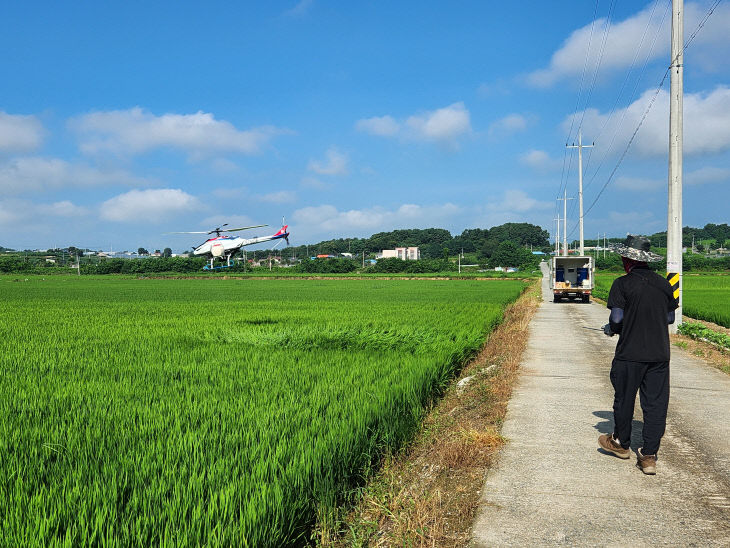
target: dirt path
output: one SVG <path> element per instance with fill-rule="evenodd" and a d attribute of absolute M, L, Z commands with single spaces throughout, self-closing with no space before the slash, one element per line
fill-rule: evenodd
<path fill-rule="evenodd" d="M 597 328 L 607 321 L 607 309 L 597 304 L 553 303 L 544 281 L 543 294 L 547 297 L 530 324 L 528 345 L 522 362 L 522 374 L 511 399 L 502 434 L 509 440 L 496 467 L 487 477 L 473 531 L 473 546 L 600 545 L 632 545 L 730 546 L 730 377 L 677 348 L 672 348 L 670 404 L 667 431 L 660 450 L 656 476 L 645 476 L 636 468 L 634 455 L 628 462 L 598 451 L 597 435 L 612 432 L 612 390 L 608 375 L 616 341 L 586 327 Z M 631 449 L 641 446 L 641 412 L 637 401 Z"/>

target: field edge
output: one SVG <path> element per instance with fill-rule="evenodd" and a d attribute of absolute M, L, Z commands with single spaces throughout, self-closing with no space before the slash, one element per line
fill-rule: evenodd
<path fill-rule="evenodd" d="M 428 414 L 413 442 L 398 453 L 385 458 L 380 468 L 363 487 L 353 494 L 356 505 L 320 515 L 311 540 L 313 545 L 323 547 L 379 545 L 415 545 L 462 546 L 468 542 L 484 478 L 504 441 L 500 433 L 502 424 L 527 340 L 527 328 L 541 300 L 540 281 L 534 281 L 517 300 L 506 308 L 502 323 L 491 333 L 477 356 L 468 363 Z M 468 384 L 460 383 L 468 377 Z"/>

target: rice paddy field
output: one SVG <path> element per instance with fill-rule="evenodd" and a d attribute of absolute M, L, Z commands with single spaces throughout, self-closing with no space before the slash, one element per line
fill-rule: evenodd
<path fill-rule="evenodd" d="M 730 275 L 715 274 L 685 275 L 683 277 L 683 314 L 689 317 L 715 323 L 722 326 L 730 328 Z M 612 282 L 620 274 L 598 274 L 596 278 L 596 297 L 606 300 Z"/>
<path fill-rule="evenodd" d="M 520 281 L 126 279 L 60 276 L 56 277 L 0 277 L 0 546 L 279 546 L 305 543 L 318 513 L 338 505 L 386 451 L 397 449 L 412 436 L 428 405 L 465 361 L 475 354 L 491 330 L 500 322 L 506 305 L 517 298 L 526 285 Z"/>

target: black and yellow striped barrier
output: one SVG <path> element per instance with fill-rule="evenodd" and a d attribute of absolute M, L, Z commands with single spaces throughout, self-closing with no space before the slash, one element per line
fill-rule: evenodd
<path fill-rule="evenodd" d="M 667 275 L 667 279 L 672 287 L 673 295 L 678 305 L 679 304 L 680 288 L 680 273 L 668 272 Z"/>

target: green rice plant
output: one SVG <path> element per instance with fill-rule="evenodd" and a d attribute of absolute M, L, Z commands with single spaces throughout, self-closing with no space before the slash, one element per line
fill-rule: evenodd
<path fill-rule="evenodd" d="M 730 275 L 703 275 L 701 276 L 684 276 L 683 281 L 684 292 L 683 307 L 684 314 L 690 317 L 707 321 L 726 327 L 730 327 Z"/>
<path fill-rule="evenodd" d="M 409 440 L 431 402 L 501 320 L 504 308 L 526 287 L 521 281 L 302 280 L 142 279 L 79 277 L 0 277 L 0 491 L 0 545 L 19 546 L 87 545 L 274 546 L 305 543 L 318 511 L 341 503 L 383 453 L 396 450 Z"/>

